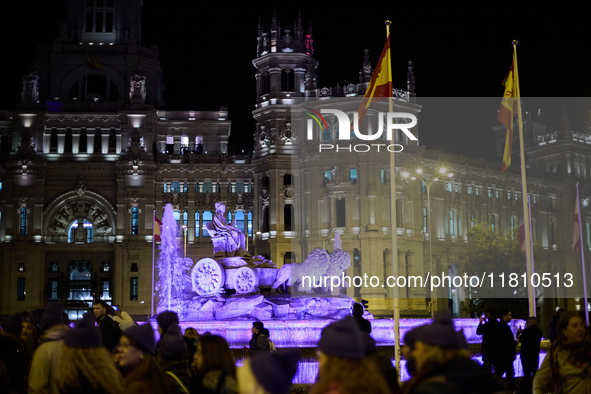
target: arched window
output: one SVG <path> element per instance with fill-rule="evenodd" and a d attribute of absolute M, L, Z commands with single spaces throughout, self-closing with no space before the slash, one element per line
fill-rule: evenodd
<path fill-rule="evenodd" d="M 198 211 L 196 212 L 195 213 L 195 236 L 196 238 L 199 237 L 200 231 L 200 215 Z"/>
<path fill-rule="evenodd" d="M 94 232 L 92 223 L 85 219 L 82 224 L 83 228 L 82 230 L 79 230 L 79 222 L 76 221 L 71 224 L 68 230 L 68 243 L 93 243 L 93 236 Z M 87 237 L 84 240 L 84 234 Z M 83 232 L 85 229 L 85 233 Z"/>

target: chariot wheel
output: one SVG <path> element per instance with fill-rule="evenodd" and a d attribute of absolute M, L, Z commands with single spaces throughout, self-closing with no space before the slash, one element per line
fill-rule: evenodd
<path fill-rule="evenodd" d="M 225 282 L 226 277 L 224 269 L 217 261 L 211 258 L 203 258 L 196 263 L 191 272 L 192 287 L 195 292 L 200 295 L 205 295 L 219 292 Z"/>
<path fill-rule="evenodd" d="M 259 283 L 259 279 L 257 273 L 252 267 L 243 266 L 236 269 L 236 272 L 232 279 L 232 283 L 233 287 L 238 294 L 245 294 L 253 292 L 258 288 Z"/>

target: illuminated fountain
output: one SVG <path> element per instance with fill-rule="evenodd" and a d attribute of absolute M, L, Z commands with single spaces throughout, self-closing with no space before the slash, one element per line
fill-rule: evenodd
<path fill-rule="evenodd" d="M 174 310 L 183 321 L 265 320 L 296 321 L 322 319 L 337 319 L 347 316 L 354 302 L 352 298 L 340 294 L 341 287 L 323 285 L 323 278 L 330 276 L 340 276 L 350 265 L 350 255 L 341 249 L 340 236 L 336 233 L 334 248 L 330 253 L 323 249 L 314 249 L 303 263 L 286 264 L 279 269 L 271 261 L 259 256 L 254 258 L 246 252 L 245 235 L 232 223 L 228 223 L 225 214 L 225 204 L 217 202 L 214 220 L 206 225 L 213 243 L 213 257 L 202 258 L 194 264 L 191 259 L 180 257 L 179 246 L 177 239 L 178 229 L 170 203 L 165 207 L 158 268 L 159 279 L 156 288 L 159 294 L 158 311 Z M 292 281 L 301 292 L 299 297 L 291 297 Z M 309 276 L 308 282 L 302 279 Z"/>
<path fill-rule="evenodd" d="M 341 294 L 341 287 L 324 286 L 324 278 L 343 274 L 351 264 L 350 255 L 341 249 L 340 236 L 336 233 L 333 251 L 329 253 L 323 249 L 313 249 L 303 263 L 285 264 L 280 270 L 270 261 L 260 256 L 254 258 L 247 253 L 243 233 L 225 220 L 225 205 L 217 202 L 215 219 L 206 227 L 213 241 L 214 251 L 213 257 L 203 258 L 193 265 L 192 259 L 183 259 L 177 237 L 179 229 L 170 204 L 166 205 L 163 221 L 158 269 L 159 278 L 156 288 L 159 294 L 158 311 L 173 310 L 179 314 L 181 330 L 191 327 L 196 328 L 199 333 L 208 332 L 224 337 L 238 354 L 251 338 L 252 321 L 261 320 L 270 331 L 272 340 L 278 348 L 302 348 L 304 354 L 293 383 L 311 383 L 315 381 L 318 369 L 314 350 L 324 327 L 333 321 L 348 315 L 354 300 Z M 371 320 L 373 337 L 382 351 L 387 350 L 392 358 L 395 342 L 393 319 Z M 457 329 L 462 328 L 469 344 L 479 344 L 482 338 L 475 333 L 479 319 L 462 319 L 453 321 Z M 400 319 L 401 338 L 411 328 L 428 323 L 431 319 Z M 513 320 L 510 325 L 515 335 L 519 326 L 523 326 L 523 321 Z M 521 376 L 521 365 L 518 357 L 515 362 L 516 375 Z M 403 360 L 402 379 L 407 379 Z M 310 276 L 314 280 L 304 281 L 303 276 Z M 373 319 L 366 311 L 366 318 Z M 156 329 L 158 323 L 151 321 Z M 238 365 L 242 362 L 238 355 Z"/>

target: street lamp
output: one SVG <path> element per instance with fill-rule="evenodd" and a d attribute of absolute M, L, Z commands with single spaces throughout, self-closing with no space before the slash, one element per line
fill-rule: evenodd
<path fill-rule="evenodd" d="M 184 257 L 186 260 L 186 253 L 187 235 L 187 225 L 183 225 L 182 228 L 183 228 L 184 238 Z"/>
<path fill-rule="evenodd" d="M 417 176 L 411 176 L 407 171 L 402 174 L 405 177 L 410 177 L 411 180 L 415 180 L 419 179 L 425 186 L 427 194 L 427 229 L 429 236 L 429 252 L 430 272 L 433 273 L 432 248 L 432 237 L 430 213 L 430 188 L 434 182 L 436 182 L 440 179 L 434 175 L 428 177 L 420 167 L 416 171 Z M 431 300 L 430 302 L 431 316 L 434 318 L 436 307 L 437 298 L 430 295 Z M 441 167 L 438 172 L 440 176 L 446 176 L 449 178 L 453 178 L 453 173 L 448 173 L 446 167 Z"/>

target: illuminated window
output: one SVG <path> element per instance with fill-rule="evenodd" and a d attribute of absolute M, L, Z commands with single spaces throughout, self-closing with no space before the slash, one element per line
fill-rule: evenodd
<path fill-rule="evenodd" d="M 28 215 L 27 208 L 23 206 L 21 209 L 20 214 L 20 234 L 25 235 L 27 234 L 28 220 Z"/>
<path fill-rule="evenodd" d="M 351 184 L 356 184 L 357 182 L 357 169 L 350 169 L 350 180 Z"/>
<path fill-rule="evenodd" d="M 84 243 L 84 233 L 78 232 L 79 222 L 75 222 L 70 225 L 68 232 L 68 243 Z M 83 228 L 86 229 L 86 243 L 93 243 L 93 225 L 89 221 L 85 220 L 83 222 Z"/>
<path fill-rule="evenodd" d="M 139 233 L 139 209 L 137 206 L 132 208 L 132 235 L 138 235 Z"/>
<path fill-rule="evenodd" d="M 200 226 L 200 215 L 198 211 L 196 212 L 195 213 L 195 218 L 194 216 L 195 226 L 195 237 L 199 237 L 200 230 L 199 232 Z"/>
<path fill-rule="evenodd" d="M 203 214 L 202 234 L 203 237 L 210 237 L 209 233 L 206 227 L 208 223 L 210 223 L 213 219 L 213 213 L 210 211 L 204 211 Z"/>

